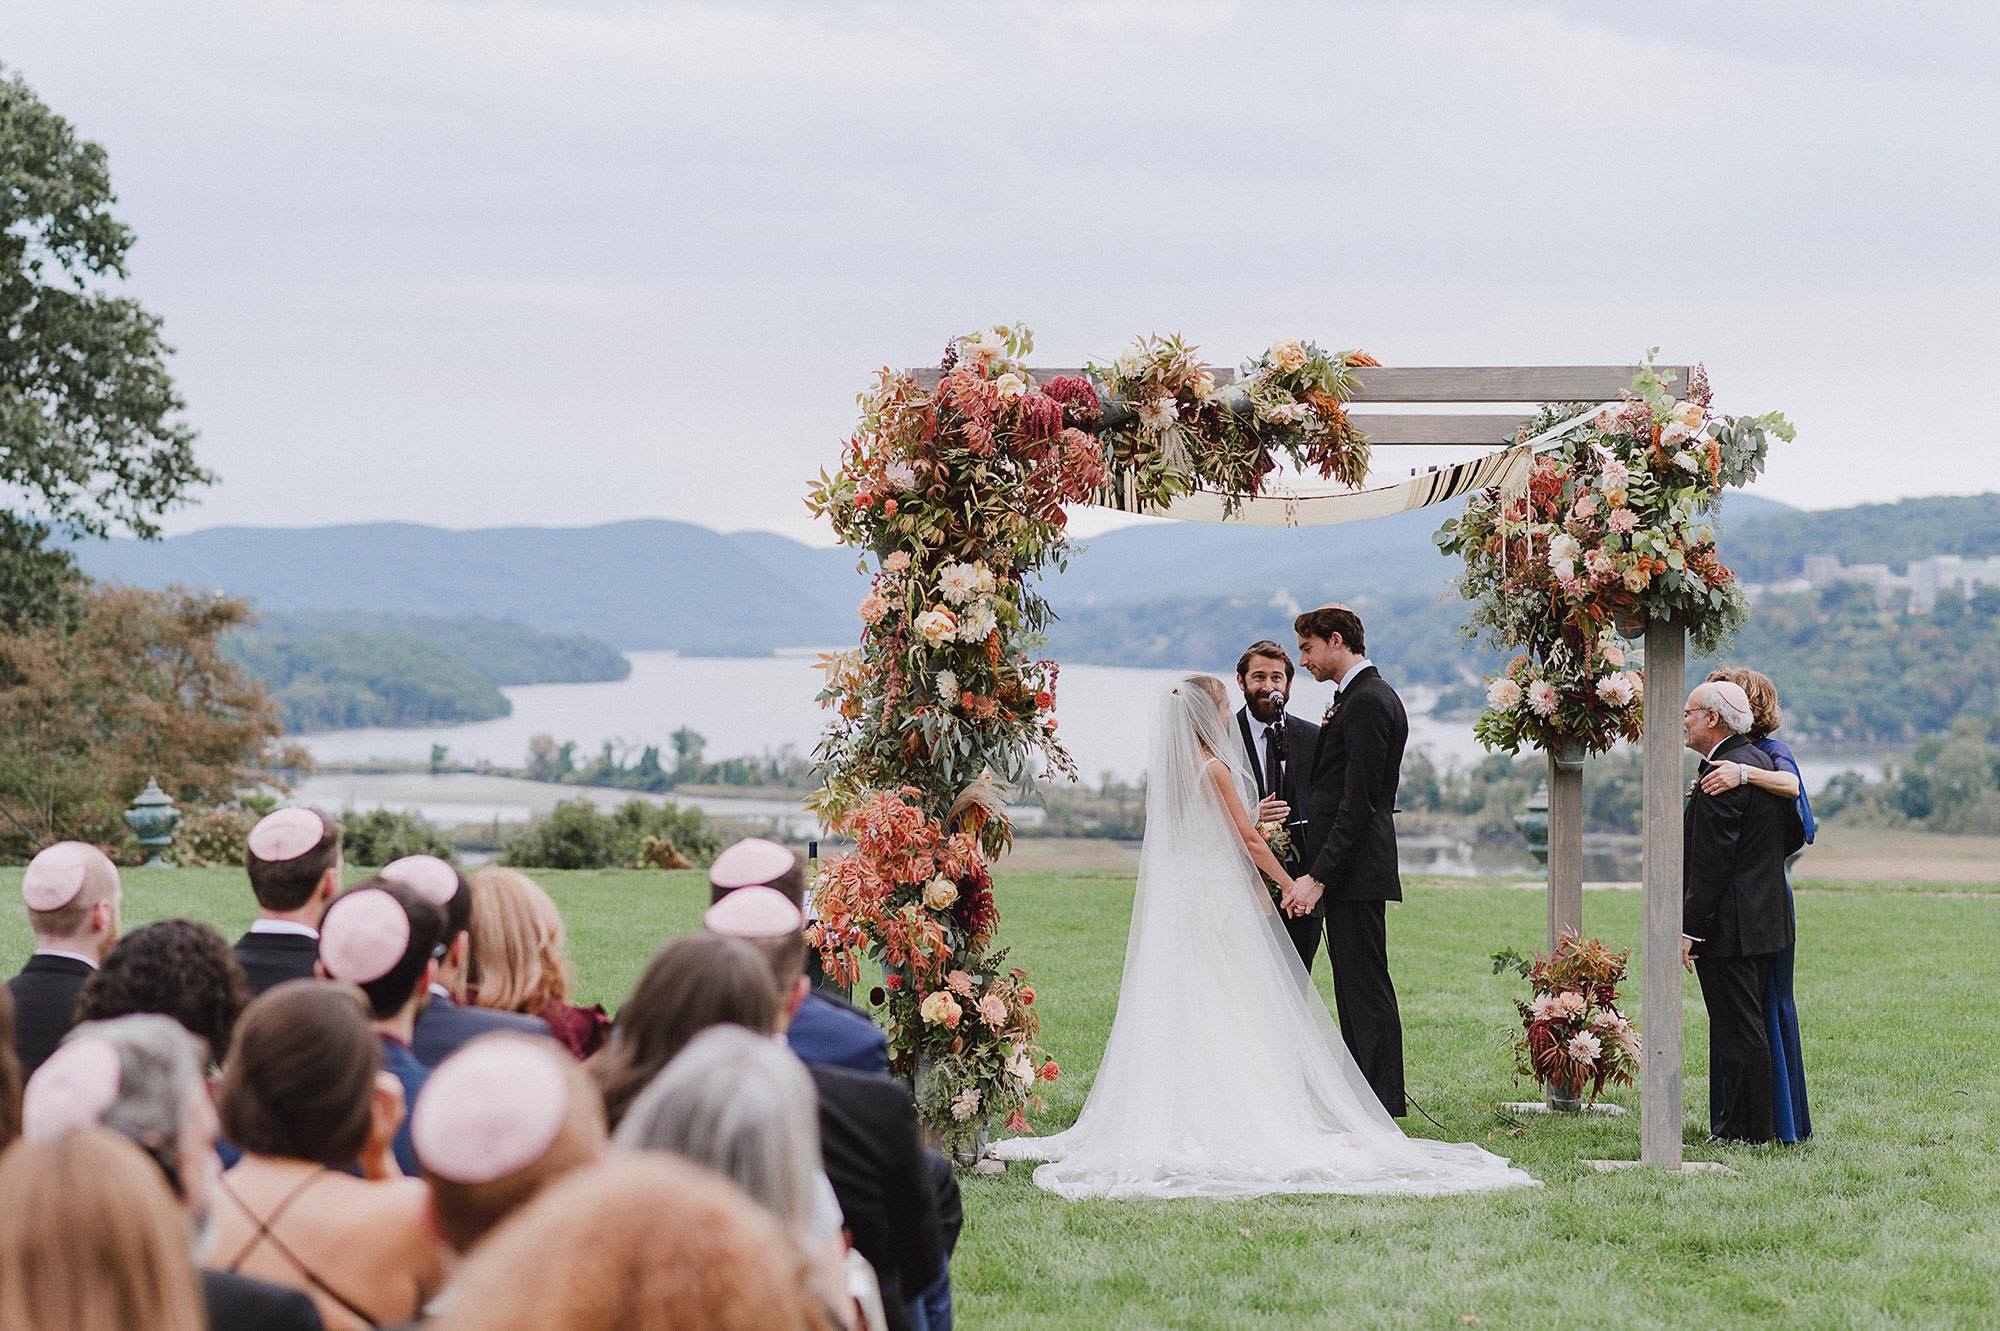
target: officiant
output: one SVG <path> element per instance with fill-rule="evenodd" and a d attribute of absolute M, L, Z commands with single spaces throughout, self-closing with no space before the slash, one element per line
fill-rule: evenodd
<path fill-rule="evenodd" d="M 1284 709 L 1291 693 L 1295 667 L 1288 650 L 1273 640 L 1253 642 L 1239 658 L 1235 675 L 1246 704 L 1237 711 L 1238 728 L 1258 784 L 1258 823 L 1284 827 L 1289 836 L 1289 850 L 1274 846 L 1285 872 L 1295 877 L 1305 870 L 1302 861 L 1305 836 L 1306 799 L 1320 727 Z M 1324 902 L 1305 915 L 1285 918 L 1285 924 L 1307 972 L 1311 970 L 1323 928 Z"/>

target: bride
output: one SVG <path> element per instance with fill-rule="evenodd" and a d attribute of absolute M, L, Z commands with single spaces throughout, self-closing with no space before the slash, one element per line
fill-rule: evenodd
<path fill-rule="evenodd" d="M 1274 1193 L 1439 1194 L 1534 1186 L 1534 1179 L 1478 1146 L 1406 1138 L 1387 1114 L 1350 1056 L 1298 956 L 1257 871 L 1288 887 L 1290 882 L 1246 813 L 1250 781 L 1232 737 L 1226 691 L 1211 675 L 1190 675 L 1161 695 L 1153 716 L 1145 837 L 1117 1013 L 1097 1076 L 1075 1125 L 1049 1137 L 1009 1139 L 992 1148 L 999 1158 L 1049 1161 L 1034 1170 L 1035 1184 L 1068 1198 L 1234 1197 Z"/>

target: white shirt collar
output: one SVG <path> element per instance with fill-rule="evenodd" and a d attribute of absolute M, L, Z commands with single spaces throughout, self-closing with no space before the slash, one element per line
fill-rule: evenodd
<path fill-rule="evenodd" d="M 1336 685 L 1336 692 L 1343 692 L 1347 687 L 1361 671 L 1372 666 L 1372 660 L 1364 656 L 1351 667 Z"/>
<path fill-rule="evenodd" d="M 250 925 L 250 934 L 287 935 L 299 936 L 317 940 L 320 933 L 314 928 L 295 921 L 266 918 L 259 918 Z"/>
<path fill-rule="evenodd" d="M 1715 753 L 1725 744 L 1731 739 L 1735 738 L 1734 734 L 1727 735 L 1710 749 L 1704 760 L 1707 761 L 1713 761 Z"/>
<path fill-rule="evenodd" d="M 449 990 L 435 982 L 431 982 L 428 987 L 428 991 L 432 996 L 451 1000 L 452 996 Z"/>
<path fill-rule="evenodd" d="M 95 959 L 80 953 L 61 949 L 45 948 L 37 948 L 33 955 L 63 958 L 78 961 L 87 965 L 94 971 L 100 969 L 99 962 Z"/>

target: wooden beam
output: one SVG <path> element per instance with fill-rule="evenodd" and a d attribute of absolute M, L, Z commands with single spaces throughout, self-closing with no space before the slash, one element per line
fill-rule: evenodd
<path fill-rule="evenodd" d="M 1562 934 L 1582 932 L 1583 755 L 1579 747 L 1571 752 L 1548 753 L 1548 884 L 1547 927 L 1548 947 L 1553 950 Z"/>
<path fill-rule="evenodd" d="M 1615 401 L 1629 386 L 1638 365 L 1615 366 L 1468 366 L 1434 367 L 1390 366 L 1355 370 L 1358 386 L 1351 399 L 1356 402 L 1459 403 L 1506 402 Z M 1031 367 L 1031 372 L 1040 383 L 1058 375 L 1084 375 L 1083 368 Z M 941 376 L 936 367 L 907 371 L 923 388 L 934 388 Z M 1688 382 L 1688 366 L 1655 367 L 1663 374 L 1673 374 L 1675 386 Z M 1234 371 L 1218 367 L 1214 371 L 1218 386 L 1234 382 Z"/>
<path fill-rule="evenodd" d="M 1517 429 L 1533 418 L 1525 414 L 1413 414 L 1367 413 L 1356 411 L 1349 416 L 1367 435 L 1370 443 L 1377 446 L 1435 445 L 1491 447 L 1515 441 Z"/>
<path fill-rule="evenodd" d="M 1682 824 L 1684 796 L 1681 714 L 1684 706 L 1686 635 L 1681 620 L 1649 620 L 1645 631 L 1643 777 L 1642 987 L 1641 1162 L 1676 1170 L 1683 1162 L 1682 1126 L 1683 1072 L 1681 927 L 1683 892 Z"/>

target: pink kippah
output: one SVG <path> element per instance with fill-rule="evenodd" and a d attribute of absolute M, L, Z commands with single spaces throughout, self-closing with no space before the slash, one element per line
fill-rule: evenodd
<path fill-rule="evenodd" d="M 97 1123 L 119 1094 L 122 1061 L 116 1049 L 107 1041 L 86 1036 L 62 1045 L 40 1067 L 27 1084 L 22 1107 L 22 1134 L 28 1140 L 45 1141 Z"/>
<path fill-rule="evenodd" d="M 704 915 L 704 928 L 715 934 L 750 939 L 778 937 L 800 931 L 804 924 L 802 912 L 782 893 L 769 887 L 755 886 L 731 891 L 710 907 Z"/>
<path fill-rule="evenodd" d="M 1746 714 L 1750 713 L 1752 709 L 1747 694 L 1739 684 L 1725 680 L 1708 682 L 1708 687 L 1715 690 L 1716 694 L 1734 709 Z"/>
<path fill-rule="evenodd" d="M 81 842 L 65 841 L 49 846 L 33 858 L 23 876 L 22 891 L 25 902 L 32 911 L 49 911 L 59 909 L 75 899 L 85 884 L 91 863 L 104 858 L 101 852 Z"/>
<path fill-rule="evenodd" d="M 460 881 L 457 871 L 445 861 L 433 855 L 419 854 L 400 858 L 391 862 L 380 870 L 381 877 L 403 885 L 440 908 L 445 907 L 457 893 Z"/>
<path fill-rule="evenodd" d="M 410 942 L 410 920 L 402 905 L 392 896 L 378 888 L 364 888 L 336 899 L 323 919 L 319 947 L 319 960 L 334 979 L 365 985 L 389 973 L 404 957 Z"/>
<path fill-rule="evenodd" d="M 711 868 L 710 879 L 712 886 L 725 890 L 754 886 L 767 886 L 791 870 L 797 862 L 793 851 L 767 839 L 753 838 L 736 842 L 716 857 Z"/>
<path fill-rule="evenodd" d="M 569 1109 L 569 1086 L 563 1070 L 549 1051 L 516 1039 L 479 1040 L 438 1065 L 421 1092 L 410 1121 L 411 1143 L 420 1162 L 429 1173 L 459 1184 L 482 1185 L 521 1171 L 545 1154 L 555 1142 Z"/>
<path fill-rule="evenodd" d="M 325 836 L 326 826 L 320 815 L 310 809 L 298 808 L 284 808 L 267 815 L 254 826 L 247 838 L 248 849 L 260 860 L 270 863 L 282 862 L 297 859 L 312 850 Z"/>

